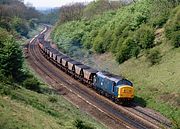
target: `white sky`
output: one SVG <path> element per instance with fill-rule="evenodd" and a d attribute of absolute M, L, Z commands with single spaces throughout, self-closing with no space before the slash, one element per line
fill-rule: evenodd
<path fill-rule="evenodd" d="M 28 1 L 29 2 L 32 3 L 34 7 L 59 7 L 66 4 L 80 2 L 89 2 L 94 0 L 24 0 L 25 5 Z"/>

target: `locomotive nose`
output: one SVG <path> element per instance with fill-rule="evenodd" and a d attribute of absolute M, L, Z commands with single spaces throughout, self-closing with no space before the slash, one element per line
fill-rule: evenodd
<path fill-rule="evenodd" d="M 132 86 L 124 85 L 125 86 L 121 86 L 119 87 L 118 98 L 120 98 L 133 99 L 134 97 L 134 88 Z"/>

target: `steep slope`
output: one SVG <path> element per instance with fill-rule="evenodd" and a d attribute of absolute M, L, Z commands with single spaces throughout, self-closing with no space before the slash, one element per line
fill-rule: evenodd
<path fill-rule="evenodd" d="M 96 128 L 106 128 L 91 118 L 86 114 L 82 112 L 58 94 L 56 94 L 53 90 L 46 87 L 41 88 L 45 90 L 40 94 L 36 92 L 28 90 L 19 86 L 15 84 L 10 84 L 12 85 L 0 83 L 0 111 L 1 109 L 0 116 L 0 120 L 1 120 L 0 124 L 0 128 L 8 129 L 9 128 L 20 128 L 37 129 L 52 128 L 57 129 L 64 128 L 62 129 L 69 128 L 75 128 L 79 126 L 83 126 L 82 127 L 91 129 Z M 11 89 L 14 87 L 16 89 Z"/>

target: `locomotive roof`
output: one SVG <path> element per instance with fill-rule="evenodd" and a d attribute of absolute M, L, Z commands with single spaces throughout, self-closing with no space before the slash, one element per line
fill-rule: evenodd
<path fill-rule="evenodd" d="M 119 81 L 124 79 L 124 78 L 117 75 L 112 74 L 108 72 L 102 71 L 100 72 L 99 72 L 96 74 L 104 78 L 108 78 L 108 79 L 117 83 Z"/>

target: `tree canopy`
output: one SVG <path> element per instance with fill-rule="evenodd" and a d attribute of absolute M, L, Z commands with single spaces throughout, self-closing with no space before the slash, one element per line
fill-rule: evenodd
<path fill-rule="evenodd" d="M 179 8 L 172 12 L 173 8 L 179 5 L 179 1 L 161 0 L 146 0 L 136 1 L 131 4 L 120 4 L 120 6 L 117 6 L 117 10 L 115 10 L 111 7 L 109 2 L 105 0 L 100 0 L 91 3 L 84 8 L 82 17 L 78 19 L 74 19 L 69 21 L 68 20 L 63 22 L 65 24 L 57 24 L 52 35 L 53 40 L 58 43 L 60 48 L 72 54 L 74 43 L 78 41 L 79 48 L 84 48 L 92 52 L 99 53 L 112 52 L 116 58 L 119 63 L 123 62 L 134 56 L 138 57 L 139 52 L 148 50 L 156 45 L 154 41 L 155 37 L 155 30 L 164 26 L 166 26 L 166 37 L 172 41 L 175 47 L 179 47 L 179 22 L 178 18 L 179 14 Z M 170 18 L 173 19 L 169 21 L 170 16 L 175 18 Z M 59 20 L 61 23 L 61 16 Z"/>

